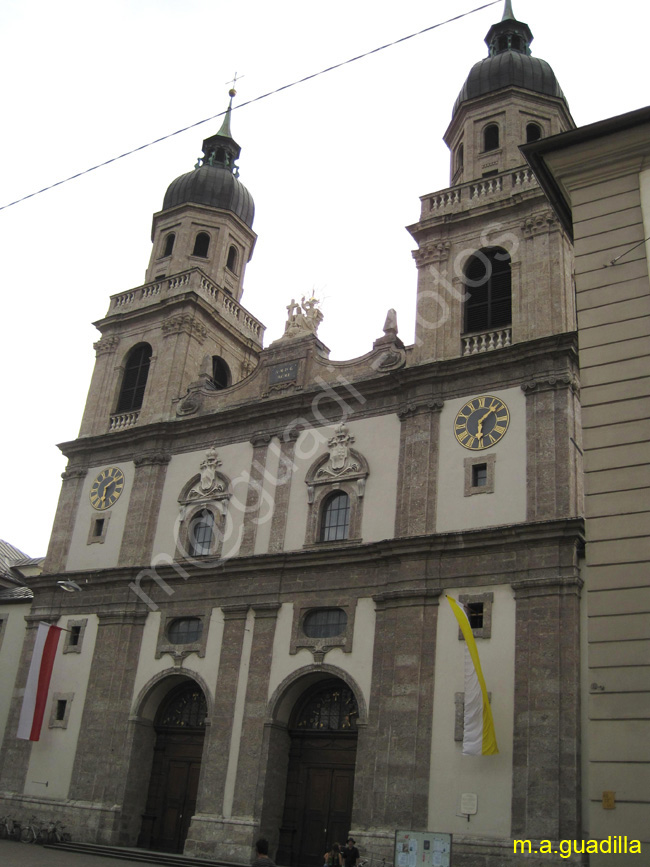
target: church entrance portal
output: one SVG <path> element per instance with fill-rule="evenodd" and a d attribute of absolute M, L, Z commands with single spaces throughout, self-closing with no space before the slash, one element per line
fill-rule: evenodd
<path fill-rule="evenodd" d="M 294 708 L 289 727 L 291 739 L 284 812 L 277 857 L 278 863 L 298 867 L 322 867 L 324 853 L 335 842 L 343 843 L 350 829 L 351 821 L 357 741 L 356 723 L 358 711 L 354 694 L 342 680 L 333 680 L 320 683 L 303 695 Z"/>
<path fill-rule="evenodd" d="M 193 682 L 184 684 L 170 692 L 161 705 L 155 721 L 156 739 L 149 791 L 140 840 L 140 846 L 166 852 L 182 852 L 192 816 L 195 811 L 207 710 L 205 697 L 200 687 Z"/>

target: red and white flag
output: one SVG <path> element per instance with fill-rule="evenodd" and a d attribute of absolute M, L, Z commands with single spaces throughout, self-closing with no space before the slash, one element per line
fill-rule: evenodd
<path fill-rule="evenodd" d="M 18 728 L 17 737 L 23 739 L 34 741 L 39 740 L 47 701 L 47 697 L 60 634 L 62 628 L 44 623 L 40 623 L 38 628 L 35 645 L 27 681 Z"/>

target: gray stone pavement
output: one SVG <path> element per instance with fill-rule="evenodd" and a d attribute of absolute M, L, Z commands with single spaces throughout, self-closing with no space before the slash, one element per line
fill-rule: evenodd
<path fill-rule="evenodd" d="M 26 844 L 9 840 L 0 840 L 0 867 L 143 867 L 142 862 L 110 858 L 81 853 L 75 853 L 67 851 L 59 851 L 32 844 Z"/>

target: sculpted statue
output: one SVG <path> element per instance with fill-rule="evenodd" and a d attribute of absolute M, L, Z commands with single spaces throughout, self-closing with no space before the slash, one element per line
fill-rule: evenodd
<path fill-rule="evenodd" d="M 293 298 L 287 308 L 288 315 L 284 333 L 282 339 L 302 337 L 317 333 L 318 327 L 323 318 L 323 314 L 319 308 L 317 299 L 313 297 L 307 299 L 303 296 L 299 305 Z"/>
<path fill-rule="evenodd" d="M 356 473 L 360 468 L 359 464 L 351 454 L 350 447 L 355 439 L 349 432 L 348 427 L 342 423 L 336 427 L 334 435 L 328 440 L 329 460 L 318 470 L 317 477 L 337 477 L 351 472 Z"/>
<path fill-rule="evenodd" d="M 221 465 L 216 448 L 212 447 L 207 452 L 200 464 L 200 481 L 189 491 L 188 498 L 194 498 L 198 497 L 203 498 L 213 493 L 219 493 L 224 491 L 225 489 L 218 476 L 217 471 L 217 467 Z"/>

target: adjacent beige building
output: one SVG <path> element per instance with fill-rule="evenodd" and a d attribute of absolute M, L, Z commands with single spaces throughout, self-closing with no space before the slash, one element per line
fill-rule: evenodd
<path fill-rule="evenodd" d="M 650 226 L 650 109 L 646 108 L 612 118 L 524 147 L 526 155 L 564 225 L 574 238 L 582 404 L 586 523 L 586 556 L 583 574 L 586 589 L 588 658 L 584 678 L 586 699 L 585 782 L 585 825 L 591 836 L 621 835 L 647 840 L 650 821 L 650 285 L 648 277 Z M 627 864 L 630 855 L 604 859 L 607 864 Z"/>

